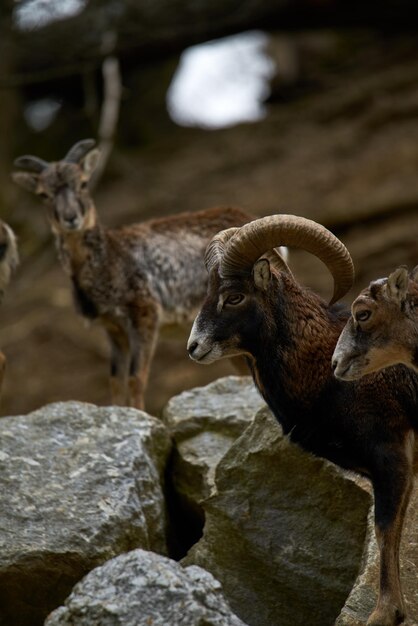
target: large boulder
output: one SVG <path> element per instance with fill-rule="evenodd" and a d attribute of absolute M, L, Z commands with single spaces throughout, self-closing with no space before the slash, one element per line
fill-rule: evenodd
<path fill-rule="evenodd" d="M 173 457 L 172 479 L 177 495 L 192 508 L 197 508 L 201 501 L 211 495 L 214 485 L 215 470 L 219 462 L 231 446 L 253 419 L 258 410 L 266 405 L 249 376 L 229 376 L 218 380 L 203 387 L 198 387 L 180 394 L 169 401 L 163 412 L 163 418 L 175 442 L 175 451 Z"/>
<path fill-rule="evenodd" d="M 203 537 L 190 551 L 184 560 L 184 564 L 197 564 L 211 572 L 222 584 L 226 596 L 234 612 L 251 626 L 287 626 L 299 624 L 314 626 L 331 626 L 339 614 L 356 578 L 361 561 L 371 499 L 369 494 L 350 477 L 332 464 L 310 455 L 288 441 L 268 409 L 262 409 L 253 421 L 221 460 L 216 470 L 216 493 L 203 503 L 206 517 Z"/>
<path fill-rule="evenodd" d="M 369 516 L 369 524 L 362 563 L 359 575 L 337 621 L 335 626 L 363 626 L 376 603 L 377 598 L 379 575 L 379 554 L 374 529 L 374 513 L 372 509 Z M 400 555 L 400 562 L 401 580 L 404 593 L 407 612 L 407 619 L 404 625 L 417 626 L 418 623 L 418 485 L 416 481 L 412 494 L 401 542 Z"/>
<path fill-rule="evenodd" d="M 221 586 L 209 573 L 196 566 L 184 568 L 171 559 L 138 549 L 115 558 L 91 572 L 75 587 L 63 606 L 54 611 L 46 621 L 44 626 L 94 626 L 99 625 L 118 626 L 245 626 L 245 624 L 233 614 L 223 596 Z"/>
<path fill-rule="evenodd" d="M 120 553 L 138 547 L 165 553 L 165 507 L 162 488 L 162 477 L 171 442 L 165 427 L 160 421 L 134 409 L 110 407 L 103 408 L 81 403 L 70 402 L 53 404 L 25 416 L 0 419 L 0 438 L 2 443 L 0 453 L 0 626 L 36 626 L 43 623 L 46 615 L 63 601 L 77 581 L 91 569 Z"/>

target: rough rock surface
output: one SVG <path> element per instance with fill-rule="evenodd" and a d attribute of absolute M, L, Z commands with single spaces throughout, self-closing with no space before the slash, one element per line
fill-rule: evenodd
<path fill-rule="evenodd" d="M 54 611 L 46 622 L 44 626 L 94 626 L 98 625 L 115 626 L 244 626 L 246 625 L 232 613 L 223 596 L 220 583 L 207 572 L 196 566 L 184 568 L 170 559 L 142 550 L 136 550 L 115 558 L 91 572 L 77 585 L 63 606 Z"/>
<path fill-rule="evenodd" d="M 0 626 L 35 626 L 42 623 L 48 613 L 62 602 L 77 581 L 93 568 L 119 553 L 138 547 L 165 553 L 165 510 L 161 479 L 170 444 L 166 429 L 160 421 L 134 409 L 110 407 L 100 408 L 93 405 L 70 402 L 53 404 L 27 415 L 0 420 L 0 609 Z"/>
<path fill-rule="evenodd" d="M 203 538 L 191 550 L 184 560 L 184 564 L 197 564 L 211 572 L 222 584 L 226 596 L 234 612 L 251 626 L 287 626 L 299 624 L 314 626 L 331 626 L 339 614 L 356 578 L 361 560 L 371 497 L 349 477 L 333 465 L 306 453 L 283 437 L 280 427 L 267 409 L 262 409 L 255 419 L 220 462 L 216 474 L 216 494 L 203 503 L 206 516 Z"/>
<path fill-rule="evenodd" d="M 377 599 L 377 590 L 379 575 L 379 561 L 378 550 L 374 530 L 373 509 L 369 516 L 369 524 L 362 566 L 357 580 L 336 623 L 336 626 L 363 626 L 374 607 Z M 401 543 L 400 555 L 401 559 L 401 580 L 404 593 L 408 619 L 404 622 L 405 626 L 418 626 L 418 488 L 418 484 L 416 481 L 408 511 Z"/>
<path fill-rule="evenodd" d="M 176 444 L 172 474 L 176 492 L 192 507 L 211 494 L 214 484 L 215 471 L 219 462 L 237 438 L 254 418 L 256 412 L 266 404 L 255 387 L 250 376 L 228 376 L 220 379 L 206 386 L 186 391 L 171 399 L 164 410 L 163 416 Z"/>

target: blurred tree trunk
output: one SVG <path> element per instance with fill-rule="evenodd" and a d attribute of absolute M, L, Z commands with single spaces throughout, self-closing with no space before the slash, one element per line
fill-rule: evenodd
<path fill-rule="evenodd" d="M 286 23 L 303 29 L 314 24 L 372 26 L 398 27 L 410 25 L 410 14 L 415 6 L 415 0 L 364 0 L 358 3 L 347 0 L 198 0 L 97 0 L 89 0 L 81 12 L 69 18 L 56 20 L 38 29 L 18 32 L 17 69 L 25 74 L 36 73 L 38 78 L 64 69 L 68 73 L 78 73 L 81 64 L 96 62 L 103 57 L 102 43 L 108 32 L 112 30 L 117 36 L 118 44 L 115 53 L 120 56 L 132 54 L 137 62 L 145 62 L 180 51 L 185 47 L 202 41 L 251 28 L 270 28 L 286 29 Z M 52 4 L 60 6 L 57 0 Z M 22 6 L 26 0 L 20 0 Z"/>
<path fill-rule="evenodd" d="M 114 53 L 120 57 L 132 57 L 136 63 L 145 64 L 154 59 L 168 56 L 198 42 L 251 28 L 270 28 L 286 29 L 286 25 L 302 28 L 321 24 L 344 26 L 348 25 L 397 27 L 410 25 L 410 14 L 416 3 L 412 0 L 387 0 L 379 3 L 375 0 L 366 0 L 354 3 L 349 0 L 198 0 L 99 0 L 89 0 L 81 12 L 69 18 L 55 20 L 40 28 L 15 32 L 16 44 L 15 77 L 0 72 L 0 84 L 38 82 L 71 73 L 76 74 L 100 63 L 103 57 L 103 43 L 110 31 L 116 36 L 118 42 Z M 3 0 L 1 12 L 6 15 L 1 30 L 10 28 L 10 14 L 14 3 L 9 0 Z M 24 5 L 27 0 L 20 0 L 20 6 Z M 55 0 L 53 4 L 59 7 L 59 0 Z"/>
<path fill-rule="evenodd" d="M 20 75 L 15 78 L 26 82 L 40 80 L 64 73 L 78 73 L 81 65 L 97 64 L 103 56 L 103 41 L 110 31 L 116 34 L 118 43 L 114 53 L 120 56 L 133 55 L 137 62 L 144 64 L 155 58 L 165 56 L 194 43 L 244 29 L 256 27 L 274 15 L 279 15 L 293 4 L 293 0 L 186 0 L 90 0 L 82 12 L 69 18 L 54 21 L 38 29 L 17 32 L 18 48 L 16 67 Z M 8 78 L 2 73 L 0 77 L 0 84 Z"/>

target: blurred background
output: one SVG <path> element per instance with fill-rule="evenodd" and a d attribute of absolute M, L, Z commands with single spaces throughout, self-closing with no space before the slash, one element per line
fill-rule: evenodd
<path fill-rule="evenodd" d="M 223 205 L 241 206 L 256 216 L 282 212 L 305 216 L 323 223 L 345 242 L 353 257 L 357 278 L 347 302 L 373 278 L 384 276 L 401 263 L 413 267 L 418 261 L 418 43 L 414 2 L 401 0 L 151 0 L 0 0 L 0 214 L 18 233 L 21 264 L 0 310 L 0 345 L 9 360 L 0 414 L 17 414 L 33 410 L 50 401 L 73 399 L 108 404 L 108 345 L 99 327 L 88 327 L 73 310 L 69 280 L 57 262 L 53 241 L 41 202 L 11 184 L 10 174 L 15 156 L 31 153 L 48 160 L 59 160 L 78 139 L 95 137 L 106 153 L 105 168 L 93 195 L 101 218 L 106 225 L 116 226 L 153 217 Z M 234 371 L 226 361 L 202 368 L 189 360 L 185 350 L 187 330 L 161 338 L 152 368 L 147 397 L 147 409 L 156 415 L 172 394 Z M 303 252 L 291 251 L 291 266 L 299 280 L 328 298 L 332 281 L 322 264 Z"/>

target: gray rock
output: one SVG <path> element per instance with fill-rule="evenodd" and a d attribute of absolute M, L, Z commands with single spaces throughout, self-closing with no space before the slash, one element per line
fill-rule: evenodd
<path fill-rule="evenodd" d="M 54 611 L 45 622 L 45 626 L 138 626 L 245 626 L 245 624 L 232 613 L 223 596 L 220 583 L 207 572 L 196 566 L 184 568 L 170 559 L 142 550 L 136 550 L 115 558 L 91 572 L 77 585 L 63 606 Z"/>
<path fill-rule="evenodd" d="M 186 391 L 171 399 L 163 411 L 163 418 L 175 441 L 176 449 L 173 461 L 172 477 L 176 492 L 189 506 L 194 507 L 211 494 L 214 484 L 215 471 L 219 462 L 237 438 L 250 423 L 259 409 L 266 405 L 254 385 L 251 378 L 247 376 L 229 376 L 218 380 L 205 386 Z"/>
<path fill-rule="evenodd" d="M 61 603 L 78 580 L 94 567 L 119 553 L 138 547 L 165 553 L 165 507 L 162 490 L 162 475 L 170 445 L 168 433 L 160 421 L 134 409 L 111 407 L 101 408 L 87 404 L 70 402 L 53 404 L 25 416 L 5 418 L 0 420 L 0 594 L 0 626 L 34 626 L 42 623 L 49 611 Z"/>
<path fill-rule="evenodd" d="M 379 575 L 379 556 L 374 529 L 374 513 L 372 509 L 369 516 L 369 523 L 362 564 L 358 577 L 338 619 L 335 626 L 363 626 L 375 606 L 377 599 Z M 402 587 L 404 594 L 407 613 L 407 620 L 404 622 L 405 626 L 418 626 L 418 526 L 417 522 L 418 516 L 418 483 L 416 482 L 412 493 L 410 505 L 407 514 L 401 542 L 400 555 L 400 566 Z"/>
<path fill-rule="evenodd" d="M 203 503 L 206 519 L 203 537 L 191 550 L 184 560 L 184 564 L 196 564 L 210 571 L 222 584 L 226 596 L 234 612 L 251 626 L 288 626 L 298 624 L 325 626 L 333 624 L 350 592 L 360 565 L 371 497 L 347 475 L 331 464 L 306 453 L 283 437 L 281 429 L 268 410 L 264 408 L 219 463 L 216 474 L 216 493 Z"/>

